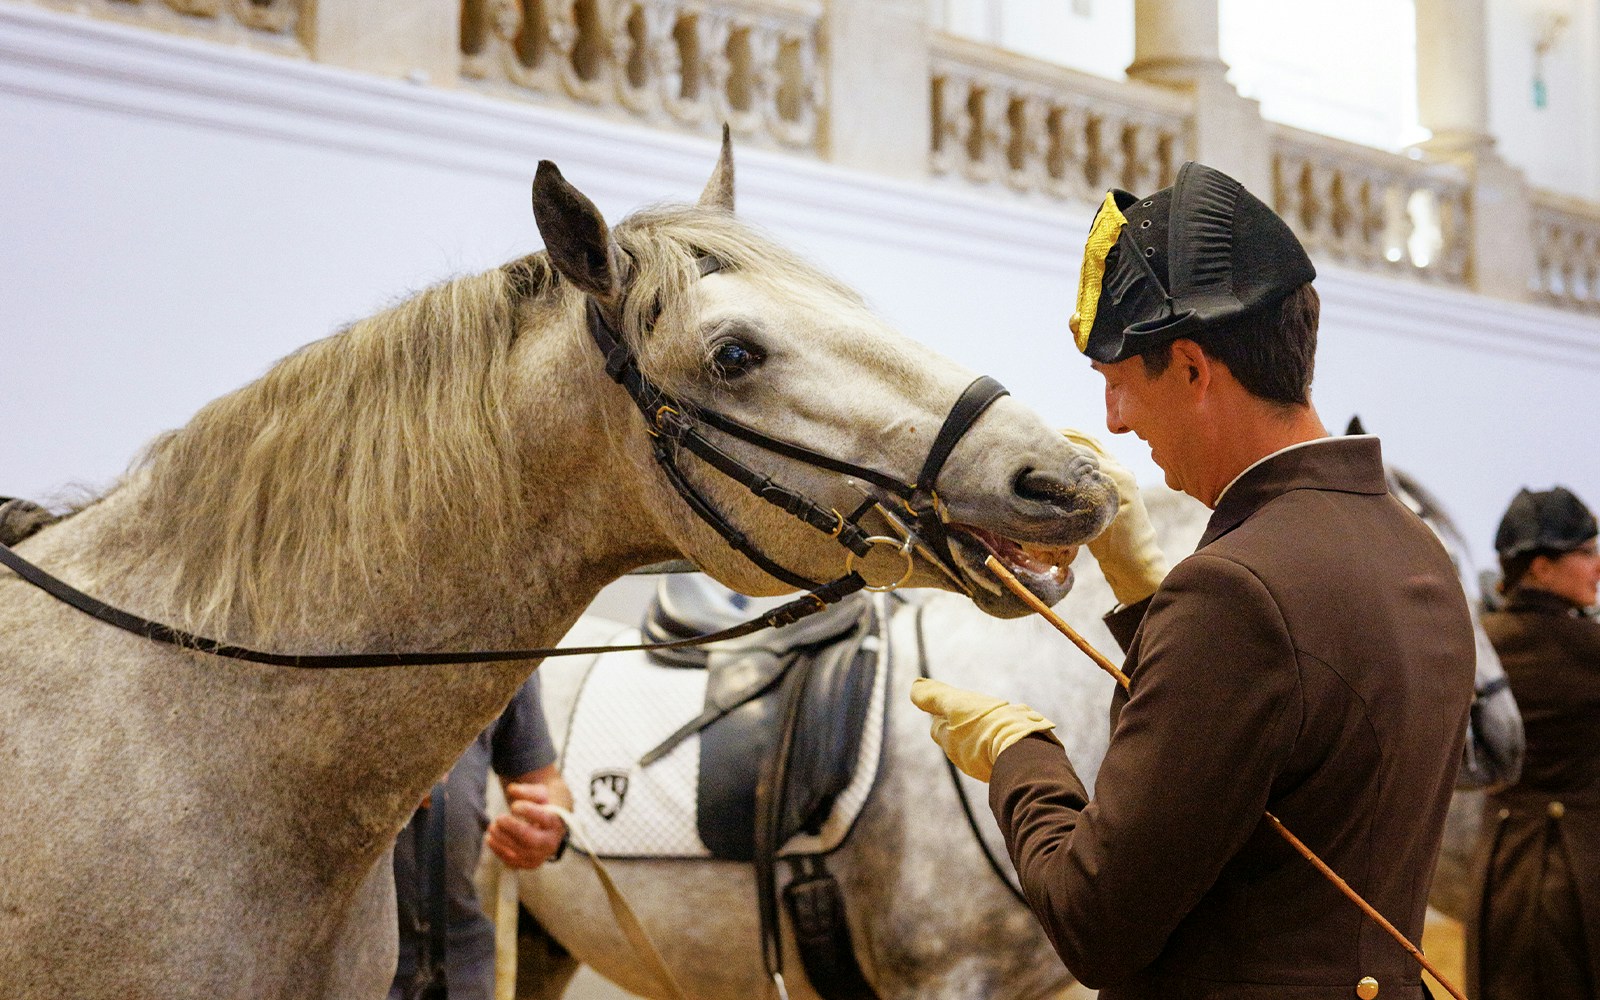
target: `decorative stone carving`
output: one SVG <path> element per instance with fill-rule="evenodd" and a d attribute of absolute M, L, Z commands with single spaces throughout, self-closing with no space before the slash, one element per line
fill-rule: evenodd
<path fill-rule="evenodd" d="M 1294 229 L 1314 259 L 1454 285 L 1466 284 L 1470 256 L 1468 179 L 1459 167 L 1409 158 L 1276 125 L 1271 130 L 1273 145 L 1274 208 Z"/>
<path fill-rule="evenodd" d="M 1097 201 L 1107 186 L 1142 192 L 1169 184 L 1185 149 L 1190 114 L 1186 98 L 1153 86 L 1115 83 L 948 35 L 934 36 L 930 94 L 933 119 L 930 168 L 936 175 L 958 174 L 979 185 L 999 183 L 1019 192 Z"/>
<path fill-rule="evenodd" d="M 70 3 L 44 2 L 44 6 L 107 17 L 118 21 L 236 44 L 241 42 L 273 51 L 302 55 L 306 52 L 295 32 L 303 17 L 303 9 L 310 0 L 74 0 Z"/>
<path fill-rule="evenodd" d="M 1600 207 L 1584 201 L 1547 192 L 1533 192 L 1533 247 L 1536 258 L 1531 290 L 1535 298 L 1548 304 L 1600 314 Z"/>
<path fill-rule="evenodd" d="M 616 110 L 650 123 L 714 134 L 724 120 L 742 139 L 760 144 L 803 149 L 818 149 L 822 84 L 817 53 L 823 0 L 463 0 L 463 77 L 490 87 Z M 549 58 L 530 62 L 527 38 L 544 39 Z M 481 48 L 467 43 L 482 36 Z"/>

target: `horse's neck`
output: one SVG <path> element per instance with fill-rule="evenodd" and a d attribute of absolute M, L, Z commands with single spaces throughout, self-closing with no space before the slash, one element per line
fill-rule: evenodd
<path fill-rule="evenodd" d="M 309 652 L 521 648 L 554 646 L 603 585 L 633 566 L 673 554 L 645 511 L 638 470 L 599 437 L 632 415 L 619 389 L 584 377 L 577 381 L 530 403 L 518 416 L 539 428 L 524 438 L 526 523 L 515 526 L 508 549 L 457 561 L 450 552 L 430 551 L 421 591 L 387 592 L 380 581 L 359 599 L 325 600 L 311 588 L 294 634 L 228 636 L 267 649 Z M 131 673 L 165 685 L 175 699 L 214 707 L 216 716 L 236 719 L 236 729 L 217 733 L 219 758 L 276 786 L 304 815 L 322 809 L 349 830 L 365 831 L 362 848 L 400 822 L 421 794 L 501 708 L 528 672 L 528 662 L 499 665 L 308 673 L 198 658 L 150 643 L 148 653 L 125 665 Z M 141 551 L 148 476 L 139 473 L 98 503 L 41 534 L 28 546 L 30 555 L 84 589 L 139 614 L 185 627 L 179 609 L 151 601 L 176 569 Z M 107 627 L 60 608 L 63 625 L 84 631 L 84 649 L 103 641 Z"/>

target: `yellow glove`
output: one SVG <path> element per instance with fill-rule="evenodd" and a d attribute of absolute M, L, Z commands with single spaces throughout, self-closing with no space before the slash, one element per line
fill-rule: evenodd
<path fill-rule="evenodd" d="M 925 678 L 918 678 L 911 685 L 911 700 L 915 706 L 933 716 L 931 736 L 956 766 L 971 777 L 987 782 L 991 777 L 994 760 L 1002 751 L 1029 734 L 1054 729 L 1054 724 L 1028 706 L 977 693 Z"/>
<path fill-rule="evenodd" d="M 1154 530 L 1131 472 L 1109 455 L 1096 440 L 1076 430 L 1066 429 L 1061 432 L 1072 442 L 1095 453 L 1099 460 L 1101 470 L 1115 482 L 1120 497 L 1119 508 L 1113 521 L 1101 534 L 1086 544 L 1119 602 L 1123 606 L 1134 604 L 1154 594 L 1170 568 L 1157 542 Z"/>

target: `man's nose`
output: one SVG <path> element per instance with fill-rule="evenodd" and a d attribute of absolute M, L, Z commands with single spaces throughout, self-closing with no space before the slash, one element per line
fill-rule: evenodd
<path fill-rule="evenodd" d="M 1107 399 L 1106 408 L 1106 425 L 1111 434 L 1128 433 L 1131 428 L 1122 420 L 1119 409 L 1115 404 Z"/>

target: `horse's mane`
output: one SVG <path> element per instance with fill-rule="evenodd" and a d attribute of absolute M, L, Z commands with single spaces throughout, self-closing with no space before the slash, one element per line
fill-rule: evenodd
<path fill-rule="evenodd" d="M 379 579 L 390 593 L 414 593 L 424 565 L 442 543 L 453 554 L 476 553 L 490 569 L 517 524 L 525 519 L 517 427 L 512 427 L 508 371 L 515 339 L 541 325 L 564 327 L 582 337 L 582 299 L 539 252 L 484 273 L 442 283 L 290 354 L 258 380 L 205 406 L 187 425 L 154 441 L 133 470 L 148 481 L 140 540 L 176 564 L 169 597 L 190 628 L 235 635 L 293 627 L 306 593 L 333 601 L 372 592 Z M 695 257 L 707 253 L 763 282 L 805 286 L 814 299 L 820 284 L 857 307 L 858 296 L 724 213 L 665 206 L 635 213 L 616 227 L 615 236 L 630 263 L 623 327 L 647 370 L 665 366 L 671 351 L 695 350 L 697 338 L 675 337 L 667 348 L 641 332 L 690 322 Z"/>

